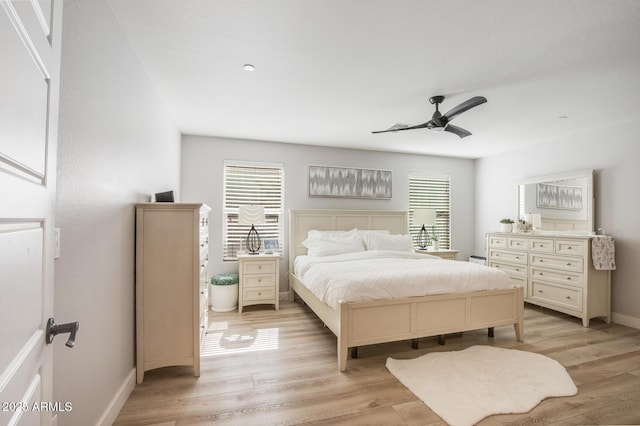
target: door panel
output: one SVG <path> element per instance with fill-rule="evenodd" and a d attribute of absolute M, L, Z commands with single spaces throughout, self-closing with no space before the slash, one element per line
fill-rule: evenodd
<path fill-rule="evenodd" d="M 48 82 L 43 74 L 46 64 L 42 63 L 38 64 L 34 59 L 34 55 L 42 57 L 33 47 L 29 48 L 32 39 L 26 34 L 24 28 L 16 29 L 22 23 L 15 8 L 6 13 L 0 14 L 0 40 L 2 40 L 2 53 L 10 58 L 0 69 L 0 86 L 2 95 L 0 99 L 0 156 L 14 168 L 38 178 L 42 178 L 45 172 L 46 148 Z M 43 35 L 40 28 L 35 39 L 41 39 Z M 23 2 L 22 9 L 31 3 Z M 7 5 L 3 3 L 6 12 Z"/>
<path fill-rule="evenodd" d="M 62 0 L 24 1 L 0 0 L 0 50 L 4 59 L 0 71 L 0 258 L 0 391 L 0 425 L 50 425 L 54 419 L 51 411 L 37 409 L 40 403 L 52 403 L 52 347 L 45 343 L 45 328 L 48 318 L 53 316 L 53 242 L 58 103 L 58 97 Z"/>
<path fill-rule="evenodd" d="M 4 326 L 0 327 L 0 341 L 7 347 L 13 350 L 0 352 L 0 371 L 5 371 L 9 364 L 19 353 L 21 348 L 38 329 L 41 325 L 43 282 L 42 278 L 43 234 L 39 223 L 31 224 L 0 224 L 0 253 L 4 254 L 0 259 L 0 293 L 2 297 L 0 301 L 0 310 Z M 22 300 L 26 303 L 15 303 Z"/>

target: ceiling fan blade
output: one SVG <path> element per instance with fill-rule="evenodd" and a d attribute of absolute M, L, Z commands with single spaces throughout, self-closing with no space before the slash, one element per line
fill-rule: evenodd
<path fill-rule="evenodd" d="M 444 119 L 448 122 L 450 121 L 458 115 L 472 108 L 487 102 L 487 98 L 480 96 L 475 97 L 471 98 L 464 102 L 454 107 L 442 116 L 443 120 Z"/>
<path fill-rule="evenodd" d="M 460 127 L 449 124 L 445 127 L 444 131 L 450 132 L 462 138 L 466 137 L 471 135 L 472 133 Z"/>
<path fill-rule="evenodd" d="M 392 126 L 388 129 L 380 131 L 372 131 L 372 133 L 377 134 L 377 133 L 394 132 L 406 130 L 418 129 L 423 128 L 429 127 L 430 123 L 433 123 L 430 121 L 425 123 L 424 123 L 412 126 L 411 126 L 404 124 L 396 124 Z"/>

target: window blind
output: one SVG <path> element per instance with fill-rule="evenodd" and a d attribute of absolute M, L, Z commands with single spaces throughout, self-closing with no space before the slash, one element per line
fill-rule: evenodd
<path fill-rule="evenodd" d="M 413 211 L 416 209 L 432 209 L 436 210 L 436 224 L 434 228 L 439 240 L 439 247 L 442 249 L 450 249 L 450 177 L 433 177 L 416 174 L 410 174 L 409 179 L 409 208 L 410 214 L 410 233 L 415 236 L 420 231 L 422 224 L 413 224 Z M 433 229 L 428 229 L 430 236 Z"/>
<path fill-rule="evenodd" d="M 261 239 L 277 239 L 280 247 L 282 247 L 282 237 L 281 226 L 283 210 L 283 200 L 284 170 L 281 164 L 270 165 L 243 163 L 225 162 L 224 171 L 223 217 L 225 222 L 223 228 L 223 260 L 237 260 L 237 250 L 246 250 L 245 241 L 251 226 L 238 224 L 238 213 L 240 205 L 263 205 L 265 210 L 265 223 L 255 225 Z"/>

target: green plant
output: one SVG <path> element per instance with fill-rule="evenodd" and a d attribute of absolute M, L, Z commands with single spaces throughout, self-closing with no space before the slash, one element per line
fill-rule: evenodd
<path fill-rule="evenodd" d="M 505 224 L 512 224 L 515 222 L 512 219 L 508 218 L 504 218 L 500 220 L 500 223 Z"/>

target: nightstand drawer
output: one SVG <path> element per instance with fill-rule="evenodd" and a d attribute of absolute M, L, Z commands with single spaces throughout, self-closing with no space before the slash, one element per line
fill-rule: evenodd
<path fill-rule="evenodd" d="M 243 274 L 271 274 L 275 272 L 276 266 L 276 262 L 269 260 L 262 260 L 258 261 L 243 262 Z"/>
<path fill-rule="evenodd" d="M 268 274 L 258 274 L 254 275 L 247 275 L 243 277 L 243 287 L 275 287 L 275 278 L 273 274 L 268 275 Z"/>
<path fill-rule="evenodd" d="M 247 301 L 272 300 L 275 299 L 275 292 L 274 288 L 262 288 L 259 287 L 255 288 L 247 288 L 243 290 L 243 300 Z"/>

